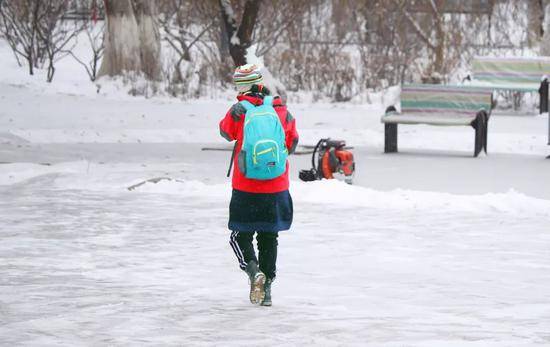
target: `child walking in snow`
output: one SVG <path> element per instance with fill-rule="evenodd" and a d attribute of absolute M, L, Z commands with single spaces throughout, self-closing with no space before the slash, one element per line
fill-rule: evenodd
<path fill-rule="evenodd" d="M 288 163 L 285 157 L 294 151 L 298 143 L 298 136 L 294 119 L 279 96 L 272 97 L 270 92 L 263 84 L 262 74 L 256 65 L 249 64 L 236 68 L 233 78 L 239 92 L 237 96 L 238 103 L 232 106 L 220 123 L 220 134 L 228 141 L 237 141 L 234 151 L 232 184 L 233 188 L 229 211 L 230 244 L 237 258 L 240 268 L 248 274 L 250 281 L 250 302 L 264 306 L 271 306 L 271 286 L 276 275 L 278 233 L 291 227 L 293 215 L 293 203 L 289 192 Z M 258 258 L 252 243 L 256 234 Z"/>

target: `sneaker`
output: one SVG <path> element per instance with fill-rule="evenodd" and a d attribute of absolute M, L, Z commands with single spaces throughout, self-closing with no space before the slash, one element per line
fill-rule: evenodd
<path fill-rule="evenodd" d="M 271 285 L 273 281 L 273 279 L 267 279 L 264 286 L 264 291 L 265 293 L 263 301 L 261 302 L 261 306 L 272 306 L 271 295 Z"/>
<path fill-rule="evenodd" d="M 247 265 L 245 270 L 249 277 L 250 281 L 250 293 L 249 297 L 251 303 L 256 304 L 261 304 L 264 300 L 265 294 L 264 287 L 266 280 L 265 274 L 259 270 L 257 263 L 251 260 Z"/>

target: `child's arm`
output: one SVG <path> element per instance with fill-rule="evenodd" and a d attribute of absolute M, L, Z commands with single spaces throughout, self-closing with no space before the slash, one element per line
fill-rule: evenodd
<path fill-rule="evenodd" d="M 228 141 L 233 141 L 237 139 L 237 135 L 238 123 L 242 120 L 242 116 L 246 113 L 246 109 L 239 103 L 233 105 L 230 110 L 226 113 L 225 117 L 220 121 L 219 127 L 220 131 L 220 135 Z"/>
<path fill-rule="evenodd" d="M 287 109 L 286 125 L 285 129 L 286 141 L 286 145 L 288 149 L 289 154 L 292 154 L 295 150 L 298 144 L 299 140 L 299 136 L 296 129 L 296 121 L 289 111 Z"/>

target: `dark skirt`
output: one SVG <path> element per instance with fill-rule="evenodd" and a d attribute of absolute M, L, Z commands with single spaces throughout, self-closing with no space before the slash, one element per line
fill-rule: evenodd
<path fill-rule="evenodd" d="M 242 232 L 276 232 L 290 229 L 293 217 L 293 204 L 291 196 L 288 190 L 276 193 L 253 193 L 245 192 L 233 189 L 230 205 L 230 214 L 228 226 L 230 230 Z"/>

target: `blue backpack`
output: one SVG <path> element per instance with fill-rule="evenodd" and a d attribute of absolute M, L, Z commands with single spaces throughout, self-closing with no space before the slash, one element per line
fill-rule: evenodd
<path fill-rule="evenodd" d="M 262 105 L 256 106 L 245 100 L 240 102 L 246 110 L 243 129 L 243 141 L 240 153 L 238 159 L 238 165 L 240 170 L 247 178 L 261 180 L 269 180 L 277 177 L 283 174 L 286 170 L 286 163 L 288 155 L 285 139 L 285 133 L 279 117 L 272 105 L 273 100 L 273 96 L 265 96 Z"/>

